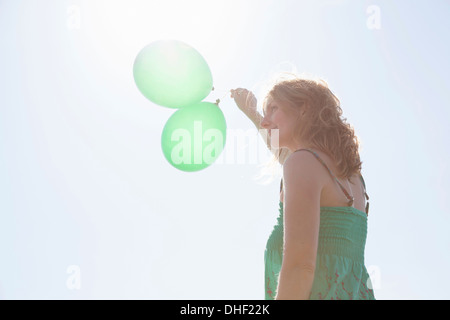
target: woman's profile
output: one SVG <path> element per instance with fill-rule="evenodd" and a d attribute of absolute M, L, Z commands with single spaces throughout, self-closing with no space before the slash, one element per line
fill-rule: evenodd
<path fill-rule="evenodd" d="M 274 84 L 265 97 L 263 103 L 263 115 L 258 113 L 256 98 L 252 92 L 241 88 L 230 91 L 237 105 L 253 122 L 261 134 L 265 140 L 276 131 L 278 138 L 277 148 L 273 154 L 283 167 L 283 176 L 280 187 L 279 217 L 267 242 L 264 258 L 265 264 L 265 299 L 375 299 L 364 261 L 369 206 L 365 183 L 361 171 L 358 139 L 351 125 L 343 118 L 339 100 L 332 92 L 324 80 L 297 76 L 290 79 L 283 79 Z"/>

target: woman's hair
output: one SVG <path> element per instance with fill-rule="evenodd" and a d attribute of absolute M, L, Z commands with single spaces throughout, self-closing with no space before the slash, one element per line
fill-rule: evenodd
<path fill-rule="evenodd" d="M 321 150 L 332 158 L 338 169 L 337 176 L 348 179 L 356 173 L 361 173 L 361 163 L 359 153 L 359 141 L 352 126 L 346 122 L 347 119 L 342 117 L 342 112 L 339 99 L 331 92 L 326 81 L 308 76 L 292 76 L 288 79 L 280 78 L 267 93 L 263 103 L 264 109 L 269 98 L 282 103 L 287 108 L 286 112 L 296 118 L 299 125 L 294 129 L 293 135 L 294 139 L 299 139 L 306 144 Z M 282 164 L 291 152 L 285 148 L 281 148 L 274 153 L 273 161 Z"/>

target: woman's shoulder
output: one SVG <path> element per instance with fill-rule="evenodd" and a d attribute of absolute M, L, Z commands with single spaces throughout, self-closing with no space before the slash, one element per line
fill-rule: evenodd
<path fill-rule="evenodd" d="M 323 165 L 319 162 L 314 154 L 310 152 L 304 152 L 296 151 L 289 155 L 285 162 L 283 166 L 283 175 L 285 180 L 287 175 L 288 177 L 295 176 L 298 178 L 302 177 L 312 179 L 321 183 L 321 184 L 326 182 L 326 175 L 324 175 Z M 320 157 L 324 155 L 321 151 L 314 150 Z"/>
<path fill-rule="evenodd" d="M 321 150 L 317 149 L 307 148 L 309 149 L 300 149 L 290 153 L 287 157 L 284 164 L 290 166 L 294 166 L 300 164 L 307 166 L 308 165 L 314 168 L 317 164 L 321 165 L 316 167 L 320 168 L 324 164 L 328 166 L 332 166 L 334 161 L 332 157 L 327 153 Z"/>

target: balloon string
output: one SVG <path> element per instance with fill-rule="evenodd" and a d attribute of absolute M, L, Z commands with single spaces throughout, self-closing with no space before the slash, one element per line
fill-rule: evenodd
<path fill-rule="evenodd" d="M 218 105 L 221 101 L 222 100 L 229 94 L 231 93 L 231 90 L 228 90 L 221 98 L 216 100 L 216 104 Z M 218 91 L 214 88 L 213 87 L 213 91 L 217 92 Z M 218 90 L 223 92 L 225 91 L 222 90 Z"/>

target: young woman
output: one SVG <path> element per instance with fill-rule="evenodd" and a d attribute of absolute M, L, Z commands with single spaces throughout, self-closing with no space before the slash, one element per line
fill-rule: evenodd
<path fill-rule="evenodd" d="M 277 82 L 265 97 L 263 104 L 263 117 L 257 111 L 257 101 L 253 94 L 245 89 L 239 88 L 231 91 L 231 95 L 240 109 L 254 122 L 257 128 L 267 129 L 266 133 L 260 131 L 266 141 L 266 135 L 278 130 L 278 149 L 275 154 L 283 168 L 283 176 L 280 188 L 280 214 L 278 222 L 268 240 L 265 253 L 265 299 L 375 299 L 368 273 L 364 264 L 364 252 L 367 233 L 368 199 L 362 174 L 358 140 L 353 129 L 342 116 L 339 99 L 330 91 L 326 82 L 322 80 L 297 77 Z"/>

